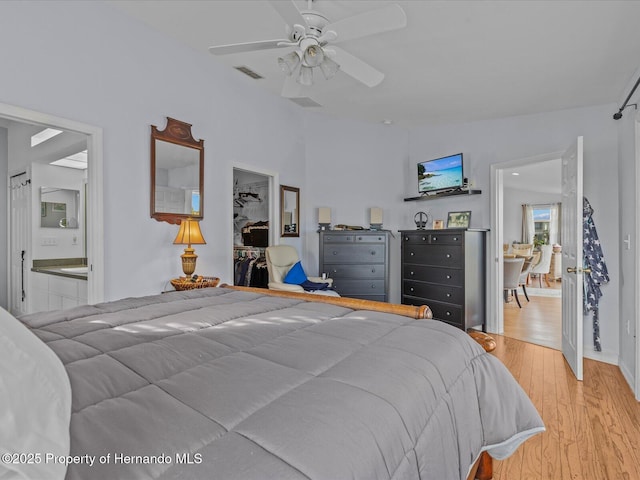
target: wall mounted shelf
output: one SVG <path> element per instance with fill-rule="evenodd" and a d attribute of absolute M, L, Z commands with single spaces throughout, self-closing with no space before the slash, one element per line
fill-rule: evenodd
<path fill-rule="evenodd" d="M 445 192 L 432 195 L 422 195 L 414 197 L 405 198 L 404 201 L 414 201 L 429 200 L 433 200 L 445 197 L 461 195 L 473 195 L 480 194 L 483 192 L 480 190 L 457 190 L 455 191 Z"/>

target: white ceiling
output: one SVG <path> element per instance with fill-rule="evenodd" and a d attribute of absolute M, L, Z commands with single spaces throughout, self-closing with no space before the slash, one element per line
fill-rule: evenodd
<path fill-rule="evenodd" d="M 557 195 L 561 194 L 561 159 L 556 159 L 533 164 L 510 168 L 503 170 L 503 183 L 504 187 L 519 191 L 524 191 L 545 193 Z"/>
<path fill-rule="evenodd" d="M 380 85 L 370 89 L 341 72 L 329 81 L 316 74 L 317 83 L 303 93 L 323 106 L 314 109 L 339 116 L 378 123 L 387 118 L 404 127 L 495 118 L 618 102 L 626 96 L 628 86 L 640 64 L 640 1 L 525 1 L 315 0 L 312 5 L 333 21 L 393 3 L 400 4 L 408 16 L 408 26 L 404 29 L 344 42 L 340 46 L 385 73 L 386 77 Z M 284 22 L 268 1 L 118 0 L 111 3 L 117 8 L 199 51 L 206 52 L 209 46 L 233 43 L 285 38 Z M 224 56 L 210 56 L 211 61 L 233 66 L 245 65 L 266 78 L 254 82 L 279 96 L 284 78 L 275 59 L 290 49 L 277 49 Z M 307 7 L 307 1 L 295 0 L 299 10 Z"/>

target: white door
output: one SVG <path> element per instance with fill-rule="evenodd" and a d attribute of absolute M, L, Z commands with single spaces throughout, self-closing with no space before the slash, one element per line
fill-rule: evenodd
<path fill-rule="evenodd" d="M 562 254 L 562 263 L 564 270 L 562 276 L 562 347 L 563 354 L 578 380 L 583 379 L 583 274 L 582 270 L 583 230 L 582 214 L 583 208 L 583 137 L 578 137 L 576 142 L 562 155 L 562 232 L 561 237 L 563 241 Z"/>

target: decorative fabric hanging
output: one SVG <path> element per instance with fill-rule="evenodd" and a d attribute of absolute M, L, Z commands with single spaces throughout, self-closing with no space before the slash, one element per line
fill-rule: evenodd
<path fill-rule="evenodd" d="M 601 346 L 599 328 L 599 301 L 602 296 L 600 286 L 609 282 L 609 276 L 602 249 L 592 216 L 594 211 L 586 196 L 583 199 L 583 268 L 590 268 L 591 274 L 584 273 L 584 293 L 583 297 L 584 311 L 585 316 L 591 311 L 593 314 L 593 331 L 594 347 L 595 351 L 601 351 Z"/>

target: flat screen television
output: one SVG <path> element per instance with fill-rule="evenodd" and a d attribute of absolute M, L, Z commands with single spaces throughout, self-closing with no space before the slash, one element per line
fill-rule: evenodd
<path fill-rule="evenodd" d="M 463 175 L 463 157 L 462 153 L 425 161 L 417 163 L 418 179 L 418 191 L 422 194 L 436 193 L 442 191 L 459 189 L 463 187 L 464 176 Z"/>

